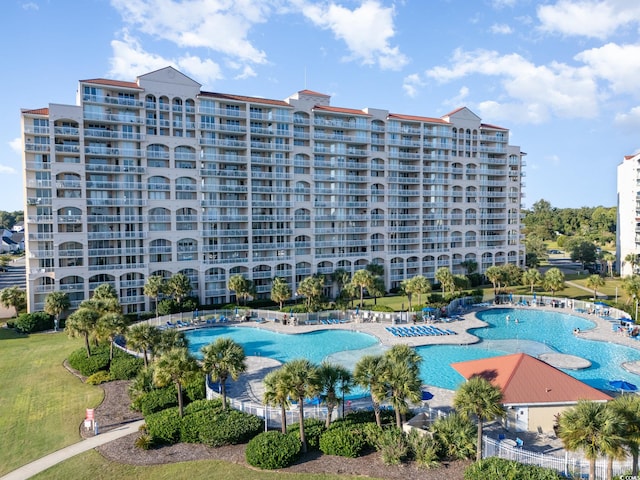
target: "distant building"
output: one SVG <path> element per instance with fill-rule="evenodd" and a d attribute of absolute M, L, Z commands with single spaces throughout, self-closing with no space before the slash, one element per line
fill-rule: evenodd
<path fill-rule="evenodd" d="M 503 396 L 503 405 L 506 410 L 506 428 L 520 432 L 525 431 L 536 432 L 552 433 L 556 415 L 573 406 L 580 400 L 589 400 L 601 402 L 611 400 L 610 396 L 580 381 L 543 361 L 523 353 L 455 363 L 450 365 L 466 379 L 476 376 L 482 377 L 501 389 Z"/>
<path fill-rule="evenodd" d="M 17 222 L 16 225 L 15 223 L 11 229 L 14 232 L 23 232 L 24 230 L 24 222 L 20 221 L 22 222 Z"/>
<path fill-rule="evenodd" d="M 640 163 L 640 154 L 624 156 L 623 162 L 618 167 L 617 178 L 618 216 L 617 220 L 616 263 L 619 267 L 621 276 L 627 276 L 640 272 Z M 635 267 L 624 259 L 631 253 L 637 258 Z"/>
<path fill-rule="evenodd" d="M 455 273 L 466 273 L 462 261 L 475 260 L 481 272 L 493 265 L 508 264 L 525 265 L 520 216 L 524 152 L 509 143 L 509 129 L 485 123 L 466 107 L 439 118 L 392 113 L 384 109 L 331 107 L 330 96 L 304 89 L 283 100 L 201 91 L 201 85 L 169 66 L 127 82 L 99 78 L 79 81 L 76 105 L 51 104 L 47 107 L 22 111 L 22 133 L 24 145 L 25 209 L 29 311 L 42 309 L 46 293 L 59 289 L 70 293 L 73 306 L 88 298 L 97 285 L 107 281 L 115 286 L 128 313 L 152 308 L 142 290 L 149 275 L 187 274 L 202 303 L 219 304 L 234 300 L 226 285 L 231 275 L 242 274 L 254 281 L 258 298 L 269 297 L 273 277 L 284 277 L 294 291 L 301 280 L 313 274 L 330 274 L 340 268 L 352 273 L 372 262 L 383 265 L 386 289 L 397 288 L 402 280 L 420 274 L 432 279 L 438 267 L 448 267 Z M 338 293 L 329 279 L 325 292 L 328 297 Z"/>

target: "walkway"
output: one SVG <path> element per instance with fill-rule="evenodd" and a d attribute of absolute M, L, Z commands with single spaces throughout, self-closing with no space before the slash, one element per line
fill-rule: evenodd
<path fill-rule="evenodd" d="M 144 420 L 139 420 L 126 425 L 92 437 L 71 445 L 23 466 L 11 472 L 0 478 L 0 480 L 22 480 L 27 479 L 47 469 L 72 457 L 117 439 L 139 431 L 140 426 L 144 424 Z"/>

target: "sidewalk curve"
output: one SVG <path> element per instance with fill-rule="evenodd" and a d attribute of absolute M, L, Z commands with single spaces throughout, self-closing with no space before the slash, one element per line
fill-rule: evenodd
<path fill-rule="evenodd" d="M 127 435 L 137 432 L 140 426 L 144 424 L 144 420 L 139 420 L 98 435 L 94 436 L 71 445 L 25 465 L 11 472 L 0 478 L 0 480 L 20 480 L 27 479 L 45 470 L 74 456 Z"/>

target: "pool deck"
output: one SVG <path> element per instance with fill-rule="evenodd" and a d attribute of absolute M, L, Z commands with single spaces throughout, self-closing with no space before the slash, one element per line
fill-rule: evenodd
<path fill-rule="evenodd" d="M 333 324 L 303 325 L 284 325 L 278 322 L 267 321 L 260 323 L 254 321 L 244 322 L 229 322 L 226 326 L 257 328 L 283 333 L 292 334 L 306 333 L 321 330 L 344 330 L 360 332 L 374 336 L 385 346 L 392 346 L 398 344 L 405 344 L 415 347 L 419 346 L 443 344 L 450 345 L 464 345 L 477 343 L 480 339 L 467 331 L 471 329 L 486 326 L 486 323 L 478 319 L 475 315 L 478 311 L 495 308 L 522 308 L 569 314 L 590 320 L 595 324 L 594 328 L 575 334 L 580 337 L 591 340 L 609 342 L 623 345 L 640 350 L 640 341 L 613 331 L 613 324 L 597 315 L 579 312 L 568 308 L 534 307 L 524 307 L 504 304 L 500 305 L 474 308 L 461 315 L 459 320 L 437 323 L 433 325 L 456 332 L 455 334 L 406 337 L 395 336 L 385 328 L 392 326 L 389 322 L 352 322 Z M 260 402 L 263 394 L 262 377 L 280 365 L 278 361 L 265 357 L 249 356 L 248 361 L 248 369 L 246 375 L 241 375 L 238 382 L 233 382 L 231 396 L 248 401 Z M 542 359 L 559 368 L 573 369 L 588 368 L 590 364 L 588 360 L 571 355 L 557 354 L 544 354 Z M 447 410 L 451 408 L 454 391 L 426 385 L 435 398 L 428 402 L 431 408 Z M 628 362 L 622 365 L 629 372 L 640 375 L 640 362 Z M 411 327 L 414 323 L 410 322 L 394 325 Z"/>

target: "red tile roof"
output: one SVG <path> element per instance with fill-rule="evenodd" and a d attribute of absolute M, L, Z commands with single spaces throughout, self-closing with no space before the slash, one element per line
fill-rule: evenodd
<path fill-rule="evenodd" d="M 330 95 L 325 94 L 321 93 L 306 89 L 305 89 L 298 92 L 300 94 L 309 95 L 326 97 L 330 97 Z"/>
<path fill-rule="evenodd" d="M 467 107 L 460 107 L 442 116 L 445 117 L 453 115 L 458 112 L 466 108 Z"/>
<path fill-rule="evenodd" d="M 503 404 L 533 405 L 538 404 L 567 404 L 574 403 L 579 400 L 608 401 L 611 397 L 600 391 L 587 385 L 554 367 L 538 359 L 523 353 L 450 364 L 454 369 L 467 379 L 476 376 L 484 377 L 494 385 L 501 388 L 503 395 Z"/>
<path fill-rule="evenodd" d="M 41 108 L 37 109 L 21 109 L 21 113 L 25 114 L 38 115 L 49 115 L 49 109 L 47 108 Z"/>
<path fill-rule="evenodd" d="M 493 125 L 484 123 L 481 123 L 480 127 L 483 128 L 494 129 L 507 131 L 508 129 L 506 128 Z"/>
<path fill-rule="evenodd" d="M 361 110 L 347 108 L 317 105 L 313 107 L 313 110 L 317 110 L 337 113 L 341 113 L 354 115 L 371 116 L 371 115 Z"/>
<path fill-rule="evenodd" d="M 80 83 L 86 83 L 103 85 L 135 89 L 142 90 L 142 89 L 138 84 L 134 82 L 130 82 L 115 80 L 99 78 L 98 79 L 94 79 L 80 80 Z"/>
<path fill-rule="evenodd" d="M 212 92 L 201 91 L 199 95 L 206 97 L 210 97 L 235 101 L 255 103 L 260 103 L 272 105 L 276 105 L 285 107 L 292 108 L 289 104 L 283 101 L 263 98 L 229 94 L 225 94 Z"/>
<path fill-rule="evenodd" d="M 426 117 L 409 115 L 401 114 L 390 113 L 387 117 L 392 118 L 402 119 L 421 122 L 430 123 L 447 124 L 451 124 L 443 119 L 438 118 Z"/>

